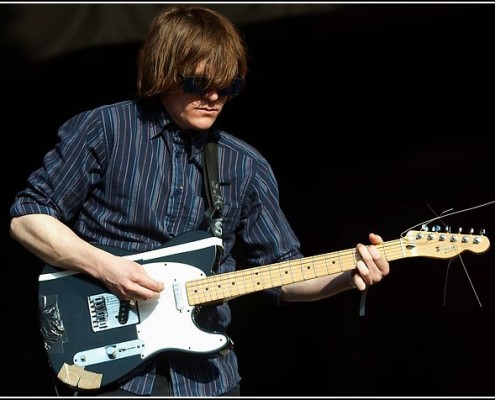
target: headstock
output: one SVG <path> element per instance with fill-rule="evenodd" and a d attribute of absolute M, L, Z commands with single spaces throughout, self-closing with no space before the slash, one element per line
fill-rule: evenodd
<path fill-rule="evenodd" d="M 403 247 L 407 253 L 407 257 L 422 256 L 427 257 L 448 259 L 460 254 L 464 251 L 470 251 L 476 253 L 482 253 L 488 250 L 490 246 L 490 242 L 483 229 L 479 234 L 475 234 L 472 228 L 469 234 L 463 233 L 461 228 L 457 233 L 452 233 L 449 227 L 444 231 L 440 231 L 436 226 L 430 231 L 423 228 L 420 230 L 412 230 L 407 233 L 402 240 Z"/>

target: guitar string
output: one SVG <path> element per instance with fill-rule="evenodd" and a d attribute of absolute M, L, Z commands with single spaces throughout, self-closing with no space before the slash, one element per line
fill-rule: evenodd
<path fill-rule="evenodd" d="M 312 279 L 321 276 L 325 276 L 352 269 L 360 256 L 356 249 L 349 249 L 341 251 L 287 261 L 266 266 L 258 267 L 243 271 L 241 274 L 234 272 L 212 276 L 208 278 L 189 282 L 190 289 L 194 291 L 196 296 L 200 296 L 205 301 L 212 301 L 236 296 L 285 284 Z M 433 250 L 433 254 L 437 254 L 435 258 L 453 258 L 447 254 L 453 251 L 457 256 L 463 249 L 454 242 L 445 240 L 444 243 L 449 243 L 451 247 L 446 249 L 447 255 L 438 254 L 437 250 L 438 244 L 435 240 L 427 239 L 426 244 L 417 243 L 415 239 L 408 238 L 408 240 L 398 239 L 383 243 L 376 246 L 389 261 L 409 257 L 422 256 L 413 252 L 405 255 L 404 250 L 407 243 L 412 243 L 415 247 L 421 244 L 422 251 Z M 425 231 L 412 231 L 411 234 L 425 233 Z M 465 237 L 477 235 L 462 235 Z"/>
<path fill-rule="evenodd" d="M 203 301 L 213 301 L 225 298 L 233 297 L 252 292 L 278 286 L 282 284 L 300 281 L 328 275 L 350 269 L 342 269 L 342 265 L 356 261 L 359 256 L 356 249 L 349 249 L 295 260 L 291 260 L 266 266 L 253 268 L 245 271 L 241 280 L 232 280 L 233 276 L 240 275 L 236 272 L 212 276 L 198 281 L 190 281 L 187 286 L 192 290 L 195 297 L 203 295 Z M 458 211 L 446 210 L 440 215 L 418 224 L 401 233 L 401 238 L 404 238 L 406 234 L 416 227 L 421 226 L 421 232 L 427 232 L 423 230 L 427 225 L 441 218 L 480 208 L 495 203 L 495 200 Z M 378 246 L 389 260 L 403 259 L 403 245 L 400 239 L 382 243 Z M 318 275 L 318 267 L 315 262 L 327 261 L 333 257 L 338 257 L 340 268 L 334 271 L 326 265 L 326 271 L 322 275 Z M 279 280 L 273 281 L 273 270 L 280 276 Z M 287 268 L 291 276 L 289 280 L 284 281 L 283 277 L 287 275 Z M 304 267 L 310 276 L 305 278 Z M 430 246 L 436 246 L 436 242 L 430 242 Z M 310 268 L 314 263 L 317 268 Z M 298 274 L 295 268 L 301 269 Z M 290 263 L 298 265 L 291 267 Z M 213 281 L 217 286 L 212 286 Z M 219 294 L 218 293 L 227 293 L 227 295 Z M 452 259 L 452 257 L 439 257 L 448 258 Z M 463 261 L 460 256 L 463 265 Z"/>

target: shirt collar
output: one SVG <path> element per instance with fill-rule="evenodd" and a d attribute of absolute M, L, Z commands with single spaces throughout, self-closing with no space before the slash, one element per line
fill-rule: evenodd
<path fill-rule="evenodd" d="M 215 139 L 213 140 L 218 140 L 218 133 L 216 129 L 212 129 L 203 131 L 184 131 L 179 129 L 172 120 L 170 116 L 160 102 L 158 101 L 150 103 L 150 110 L 151 120 L 153 127 L 150 133 L 152 138 L 162 136 L 169 147 L 174 137 L 183 142 L 187 149 L 191 159 L 197 158 L 204 146 L 208 137 L 209 131 Z"/>

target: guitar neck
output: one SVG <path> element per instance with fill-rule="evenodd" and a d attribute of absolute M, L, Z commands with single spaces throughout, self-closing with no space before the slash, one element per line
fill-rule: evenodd
<path fill-rule="evenodd" d="M 188 282 L 186 286 L 189 300 L 193 305 L 210 303 L 228 299 L 263 290 L 335 274 L 356 268 L 356 262 L 362 258 L 356 248 L 352 248 L 304 258 L 290 260 L 264 266 L 251 268 L 239 271 L 216 275 L 201 279 Z M 388 261 L 414 256 L 405 250 L 401 239 L 381 243 L 377 248 Z"/>
<path fill-rule="evenodd" d="M 220 301 L 263 290 L 335 274 L 356 268 L 356 262 L 362 258 L 356 248 L 352 248 L 314 256 L 285 261 L 265 266 L 256 267 L 238 271 L 216 275 L 188 282 L 186 286 L 188 299 L 191 305 L 207 304 Z M 467 250 L 477 253 L 485 252 L 490 246 L 489 239 L 483 235 L 462 234 L 421 231 L 409 231 L 405 236 L 399 239 L 388 241 L 375 246 L 388 262 L 409 257 L 425 257 L 441 259 L 449 259 Z"/>

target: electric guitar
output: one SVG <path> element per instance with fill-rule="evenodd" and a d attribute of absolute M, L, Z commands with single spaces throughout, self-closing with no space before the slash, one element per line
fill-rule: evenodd
<path fill-rule="evenodd" d="M 223 333 L 205 331 L 196 324 L 195 317 L 201 306 L 225 301 L 247 294 L 279 286 L 312 279 L 354 269 L 360 257 L 355 248 L 221 274 L 213 274 L 222 246 L 222 240 L 202 231 L 191 231 L 176 237 L 157 249 L 139 254 L 132 254 L 111 248 L 104 248 L 114 254 L 131 259 L 143 265 L 152 278 L 164 282 L 165 287 L 158 299 L 134 302 L 121 300 L 114 295 L 100 282 L 84 274 L 44 265 L 39 278 L 39 294 L 40 324 L 50 365 L 57 377 L 69 387 L 90 390 L 121 382 L 154 356 L 168 350 L 207 354 L 228 351 L 232 345 L 231 339 Z M 427 257 L 437 259 L 449 259 L 467 250 L 476 253 L 485 252 L 490 247 L 489 239 L 484 235 L 420 231 L 410 231 L 402 238 L 382 243 L 376 247 L 388 261 L 412 257 Z"/>

